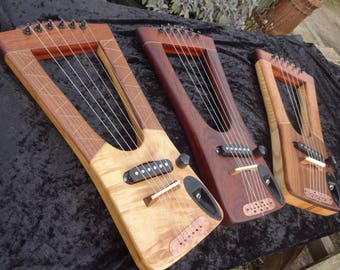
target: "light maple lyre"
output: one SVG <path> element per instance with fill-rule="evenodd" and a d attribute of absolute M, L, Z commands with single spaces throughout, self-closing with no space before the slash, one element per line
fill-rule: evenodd
<path fill-rule="evenodd" d="M 156 118 L 108 26 L 104 24 L 69 23 L 62 21 L 58 25 L 50 21 L 34 26 L 0 33 L 0 47 L 6 62 L 56 127 L 76 154 L 94 182 L 138 267 L 142 269 L 163 269 L 171 265 L 187 253 L 213 230 L 220 222 L 223 216 L 219 206 L 189 166 L 183 166 L 177 161 L 180 154 L 171 142 Z M 137 142 L 136 149 L 126 151 L 113 147 L 95 132 L 63 93 L 42 68 L 39 60 L 86 53 L 96 52 L 109 73 L 133 125 Z"/>
<path fill-rule="evenodd" d="M 264 153 L 263 146 L 256 146 L 253 141 L 239 113 L 226 79 L 213 39 L 184 28 L 170 25 L 158 28 L 144 27 L 138 28 L 138 34 L 142 42 L 144 49 L 150 60 L 157 74 L 173 105 L 191 146 L 201 177 L 220 203 L 225 215 L 223 223 L 227 225 L 243 222 L 257 218 L 277 210 L 283 206 L 284 202 L 281 192 L 263 158 Z M 201 106 L 206 108 L 216 125 L 215 129 L 204 119 L 199 109 L 190 98 L 169 59 L 169 55 L 178 57 L 191 81 L 190 82 L 195 88 L 194 96 L 202 99 Z M 211 98 L 208 99 L 203 98 L 203 91 Z"/>
<path fill-rule="evenodd" d="M 316 92 L 313 78 L 293 65 L 279 57 L 275 57 L 265 51 L 256 49 L 256 70 L 267 113 L 271 136 L 274 174 L 280 185 L 287 203 L 320 215 L 329 215 L 337 213 L 340 209 L 339 190 L 332 167 L 333 158 L 328 156 L 324 142 L 317 103 Z M 295 115 L 290 118 L 287 111 L 288 103 L 293 110 Z M 283 94 L 288 97 L 287 102 L 283 102 Z M 284 84 L 281 91 L 278 82 Z M 297 123 L 295 128 L 292 124 L 293 120 Z"/>

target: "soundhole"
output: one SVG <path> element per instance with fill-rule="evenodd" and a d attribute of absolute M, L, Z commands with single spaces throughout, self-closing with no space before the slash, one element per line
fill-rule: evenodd
<path fill-rule="evenodd" d="M 93 129 L 105 140 L 112 145 L 122 150 L 131 150 L 136 148 L 135 137 L 135 133 L 122 102 L 117 91 L 101 65 L 94 53 L 90 53 L 86 55 L 68 56 L 66 61 L 63 57 L 56 58 L 58 65 L 53 59 L 40 61 L 45 70 L 48 74 L 68 98 Z"/>
<path fill-rule="evenodd" d="M 230 126 L 230 118 L 227 111 L 220 106 L 221 102 L 218 98 L 214 89 L 213 82 L 209 71 L 214 71 L 205 65 L 204 57 L 199 57 L 180 55 L 182 56 L 174 55 L 168 55 L 170 61 L 188 96 L 202 117 L 209 126 L 218 131 L 227 131 Z"/>
<path fill-rule="evenodd" d="M 304 125 L 308 124 L 304 121 L 308 119 L 305 119 L 301 118 L 301 113 L 306 113 L 305 108 L 304 110 L 301 106 L 301 101 L 303 100 L 303 96 L 302 95 L 304 90 L 303 86 L 300 90 L 293 86 L 286 84 L 286 83 L 279 80 L 276 80 L 277 85 L 288 117 L 290 122 L 295 130 L 300 134 L 302 133 L 301 129 L 303 125 Z M 300 95 L 298 91 L 302 91 L 300 93 Z"/>

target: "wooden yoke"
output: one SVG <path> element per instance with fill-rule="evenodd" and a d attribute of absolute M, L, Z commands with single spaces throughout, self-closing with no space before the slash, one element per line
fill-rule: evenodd
<path fill-rule="evenodd" d="M 223 214 L 215 200 L 190 167 L 176 162 L 180 155 L 165 133 L 155 116 L 109 28 L 106 24 L 91 24 L 60 21 L 57 25 L 51 21 L 31 27 L 0 33 L 0 48 L 4 54 L 6 62 L 57 128 L 76 154 L 91 177 L 105 203 L 138 267 L 142 269 L 165 269 L 174 263 L 187 253 L 212 231 L 221 221 Z M 38 60 L 60 57 L 75 55 L 90 52 L 96 52 L 109 73 L 117 91 L 124 104 L 136 135 L 136 149 L 127 151 L 115 148 L 101 138 L 89 125 L 40 65 Z M 63 72 L 76 91 L 77 87 L 69 74 Z M 59 61 L 55 61 L 62 71 Z"/>
<path fill-rule="evenodd" d="M 138 29 L 138 34 L 145 50 L 176 112 L 189 141 L 201 175 L 209 188 L 215 195 L 221 204 L 225 214 L 224 224 L 228 225 L 247 221 L 265 215 L 281 208 L 284 202 L 279 189 L 262 156 L 258 152 L 235 104 L 214 44 L 214 41 L 210 38 L 182 28 L 167 26 L 168 27 L 154 28 L 142 27 Z M 209 78 L 207 83 L 214 88 L 212 96 L 216 95 L 212 102 L 216 104 L 216 108 L 212 108 L 211 103 L 202 100 L 208 111 L 214 111 L 217 117 L 212 117 L 214 121 L 223 123 L 224 128 L 217 130 L 211 127 L 202 116 L 189 97 L 177 75 L 167 55 L 177 55 L 196 89 L 195 95 L 201 97 L 198 87 L 206 82 L 198 69 L 194 69 L 188 59 L 195 61 L 200 60 Z M 264 174 L 269 179 L 266 184 Z M 196 76 L 200 77 L 195 81 Z"/>
<path fill-rule="evenodd" d="M 256 52 L 256 70 L 267 113 L 270 128 L 272 143 L 274 174 L 281 187 L 287 203 L 288 203 L 311 212 L 323 215 L 330 215 L 336 213 L 340 210 L 339 191 L 339 187 L 337 186 L 333 170 L 330 165 L 330 158 L 326 158 L 327 154 L 323 138 L 317 102 L 314 80 L 310 75 L 296 68 L 291 64 L 262 50 L 257 49 Z M 288 117 L 284 103 L 281 95 L 292 95 L 292 94 L 280 92 L 276 79 L 285 85 L 287 91 L 295 91 L 298 97 L 298 102 L 295 106 L 300 113 L 298 114 L 299 131 L 295 130 Z"/>

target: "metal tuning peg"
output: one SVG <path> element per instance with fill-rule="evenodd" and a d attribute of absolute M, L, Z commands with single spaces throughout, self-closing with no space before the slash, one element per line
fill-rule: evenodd
<path fill-rule="evenodd" d="M 26 35 L 31 35 L 32 33 L 30 26 L 30 25 L 31 24 L 27 23 L 23 30 L 23 33 Z"/>
<path fill-rule="evenodd" d="M 84 20 L 82 20 L 79 26 L 80 29 L 85 30 L 86 28 L 87 22 Z"/>
<path fill-rule="evenodd" d="M 191 158 L 188 154 L 182 153 L 176 160 L 176 164 L 179 168 L 183 168 L 190 164 L 191 160 Z"/>
<path fill-rule="evenodd" d="M 160 33 L 164 33 L 164 26 L 162 25 L 161 24 L 158 30 Z"/>
<path fill-rule="evenodd" d="M 200 37 L 201 33 L 202 32 L 198 31 L 195 33 L 195 37 L 198 38 Z"/>
<path fill-rule="evenodd" d="M 42 28 L 40 23 L 37 23 L 35 27 L 34 26 L 34 31 L 37 32 L 42 32 Z"/>
<path fill-rule="evenodd" d="M 50 18 L 50 21 L 49 19 L 46 25 L 46 27 L 48 30 L 52 30 L 53 28 L 53 22 Z"/>
<path fill-rule="evenodd" d="M 70 29 L 75 29 L 76 27 L 76 25 L 75 20 L 72 19 L 68 26 L 69 26 Z"/>
<path fill-rule="evenodd" d="M 337 162 L 335 157 L 333 156 L 329 156 L 325 161 L 325 163 L 329 166 L 334 166 L 332 167 L 336 166 Z"/>
<path fill-rule="evenodd" d="M 267 152 L 266 147 L 262 145 L 258 145 L 253 151 L 254 152 L 252 152 L 255 157 L 263 157 L 266 153 Z"/>
<path fill-rule="evenodd" d="M 185 33 L 185 27 L 184 26 L 180 26 L 180 33 L 183 34 Z"/>
<path fill-rule="evenodd" d="M 60 29 L 64 29 L 66 27 L 65 22 L 63 19 L 59 22 L 58 27 Z"/>

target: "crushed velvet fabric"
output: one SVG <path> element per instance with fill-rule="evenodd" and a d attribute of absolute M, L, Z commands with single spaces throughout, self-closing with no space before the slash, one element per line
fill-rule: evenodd
<path fill-rule="evenodd" d="M 80 163 L 60 135 L 1 58 L 0 63 L 0 135 L 0 264 L 2 269 L 137 269 L 97 191 Z M 328 151 L 340 159 L 340 105 L 340 67 L 328 62 L 313 45 L 303 43 L 299 37 L 273 37 L 258 33 L 250 33 L 230 28 L 222 28 L 214 25 L 101 1 L 69 0 L 52 1 L 48 0 L 3 0 L 0 4 L 0 31 L 6 31 L 28 22 L 61 16 L 65 19 L 85 19 L 90 22 L 101 22 L 109 24 L 147 98 L 163 126 L 180 151 L 190 153 L 187 140 L 172 108 L 135 34 L 136 27 L 148 25 L 155 26 L 168 23 L 184 25 L 198 30 L 214 39 L 233 94 L 242 116 L 256 143 L 264 144 L 270 151 L 270 139 L 266 115 L 251 56 L 255 48 L 261 48 L 293 60 L 316 79 L 317 96 L 323 130 Z M 227 269 L 258 257 L 292 247 L 340 230 L 340 214 L 327 217 L 318 216 L 287 205 L 280 211 L 253 221 L 228 228 L 220 226 L 200 244 L 170 269 Z M 266 159 L 271 166 L 271 155 L 267 154 Z"/>

